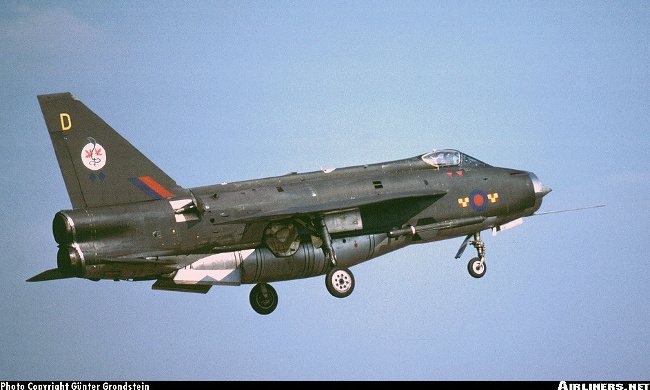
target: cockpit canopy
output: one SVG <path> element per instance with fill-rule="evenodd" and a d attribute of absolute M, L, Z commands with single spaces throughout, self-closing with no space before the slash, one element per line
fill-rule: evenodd
<path fill-rule="evenodd" d="M 470 167 L 485 166 L 490 166 L 468 155 L 462 153 L 456 150 L 446 149 L 445 150 L 435 151 L 422 155 L 421 158 L 424 162 L 436 168 L 456 166 Z"/>

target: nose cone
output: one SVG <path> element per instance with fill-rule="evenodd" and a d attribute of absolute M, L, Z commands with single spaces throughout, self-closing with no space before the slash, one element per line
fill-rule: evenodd
<path fill-rule="evenodd" d="M 536 188 L 535 191 L 536 196 L 542 197 L 551 192 L 552 190 L 552 189 L 540 183 L 540 189 Z"/>
<path fill-rule="evenodd" d="M 552 189 L 542 184 L 541 182 L 534 173 L 530 172 L 528 172 L 529 175 L 533 184 L 535 196 L 537 200 L 541 200 L 544 196 L 552 191 Z"/>
<path fill-rule="evenodd" d="M 532 182 L 534 191 L 534 205 L 532 209 L 530 209 L 530 216 L 541 207 L 542 202 L 542 198 L 550 192 L 552 192 L 550 188 L 542 184 L 535 174 L 531 172 L 527 172 Z"/>

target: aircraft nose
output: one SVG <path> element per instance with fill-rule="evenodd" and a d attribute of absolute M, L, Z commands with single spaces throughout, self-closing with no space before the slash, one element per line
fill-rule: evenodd
<path fill-rule="evenodd" d="M 552 191 L 552 189 L 542 184 L 541 182 L 535 174 L 531 172 L 528 172 L 529 175 L 533 184 L 536 199 L 540 199 Z"/>

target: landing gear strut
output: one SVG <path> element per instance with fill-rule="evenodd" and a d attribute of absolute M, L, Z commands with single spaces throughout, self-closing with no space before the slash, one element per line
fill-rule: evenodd
<path fill-rule="evenodd" d="M 337 257 L 333 246 L 332 239 L 330 235 L 324 219 L 322 218 L 317 222 L 316 226 L 319 235 L 323 242 L 322 248 L 326 259 L 331 264 L 331 268 L 326 275 L 325 282 L 327 289 L 333 297 L 342 298 L 347 297 L 352 293 L 355 284 L 353 274 L 349 269 L 339 266 Z"/>
<path fill-rule="evenodd" d="M 471 276 L 475 278 L 481 278 L 485 274 L 486 268 L 485 259 L 485 255 L 486 249 L 484 244 L 480 237 L 480 232 L 473 233 L 474 240 L 470 241 L 472 234 L 470 234 L 466 237 L 457 254 L 455 258 L 460 258 L 466 247 L 468 243 L 476 248 L 478 257 L 473 258 L 469 261 L 468 266 L 468 270 Z"/>
<path fill-rule="evenodd" d="M 328 261 L 335 267 L 337 266 L 337 257 L 332 243 L 332 239 L 330 235 L 324 219 L 322 218 L 318 221 L 316 226 L 320 237 L 323 242 L 322 248 L 325 256 Z"/>
<path fill-rule="evenodd" d="M 479 278 L 483 276 L 486 270 L 485 257 L 485 246 L 480 237 L 480 232 L 474 233 L 474 240 L 469 243 L 477 249 L 478 257 L 471 259 L 468 265 L 468 270 L 471 276 L 475 278 Z"/>

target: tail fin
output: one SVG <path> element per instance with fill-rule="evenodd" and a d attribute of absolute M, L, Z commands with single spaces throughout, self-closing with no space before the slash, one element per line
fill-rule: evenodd
<path fill-rule="evenodd" d="M 46 123 L 73 208 L 94 207 L 172 197 L 185 194 L 186 190 L 176 184 L 173 180 L 80 101 L 70 93 L 60 93 L 37 96 Z"/>

